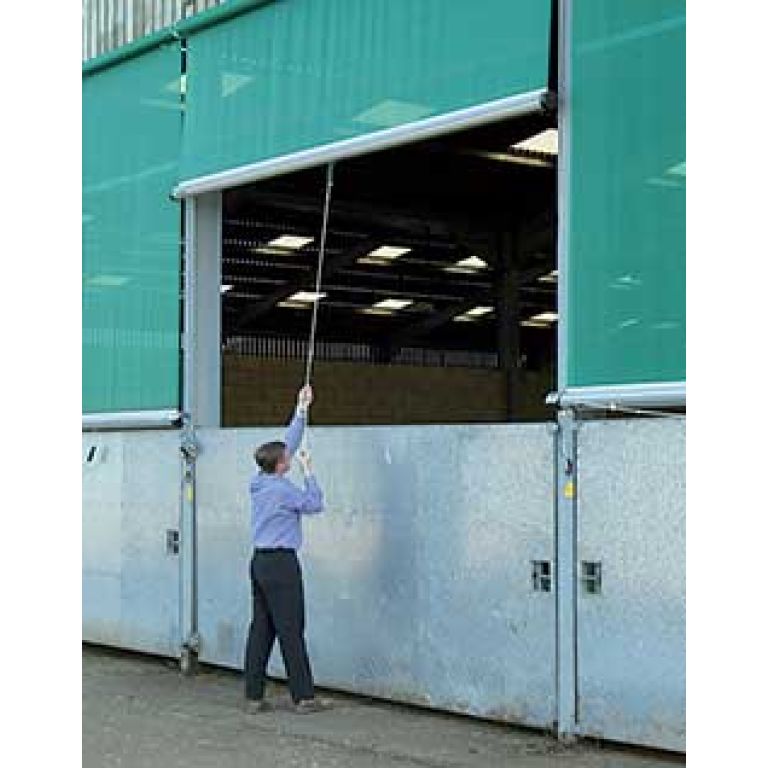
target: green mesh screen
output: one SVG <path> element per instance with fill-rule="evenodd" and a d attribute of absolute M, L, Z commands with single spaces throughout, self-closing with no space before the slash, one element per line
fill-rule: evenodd
<path fill-rule="evenodd" d="M 571 103 L 572 135 L 569 194 L 568 351 L 567 386 L 603 385 L 685 380 L 685 0 L 644 0 L 635 3 L 612 0 L 574 0 L 572 7 L 571 65 L 572 79 Z"/>
<path fill-rule="evenodd" d="M 83 288 L 83 409 L 85 413 L 171 408 L 179 404 L 179 264 L 180 206 L 168 198 L 177 179 L 181 124 L 178 46 L 167 46 L 83 78 L 83 247 L 82 266 Z"/>
<path fill-rule="evenodd" d="M 292 0 L 274 3 L 190 36 L 187 89 L 189 106 L 186 114 L 182 178 L 187 179 L 335 142 L 490 101 L 543 88 L 547 82 L 550 11 L 549 0 L 456 0 Z"/>

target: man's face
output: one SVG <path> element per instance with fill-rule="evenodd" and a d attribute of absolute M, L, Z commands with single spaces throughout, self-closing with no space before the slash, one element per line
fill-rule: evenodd
<path fill-rule="evenodd" d="M 290 453 L 286 450 L 284 450 L 281 460 L 278 463 L 276 467 L 276 474 L 282 475 L 290 471 L 291 467 L 291 457 Z"/>

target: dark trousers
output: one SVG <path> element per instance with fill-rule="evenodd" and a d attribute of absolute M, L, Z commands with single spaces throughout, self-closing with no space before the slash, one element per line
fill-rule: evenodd
<path fill-rule="evenodd" d="M 314 697 L 313 679 L 304 639 L 305 615 L 303 586 L 301 569 L 295 551 L 286 549 L 271 550 L 255 550 L 251 562 L 250 570 L 252 587 L 252 616 L 245 653 L 245 694 L 248 699 L 263 699 L 267 666 L 276 636 L 279 642 L 288 680 L 289 691 L 294 702 Z"/>

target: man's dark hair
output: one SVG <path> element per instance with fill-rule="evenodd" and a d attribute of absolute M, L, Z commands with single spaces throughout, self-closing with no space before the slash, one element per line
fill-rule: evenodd
<path fill-rule="evenodd" d="M 283 457 L 287 445 L 281 441 L 272 441 L 262 445 L 254 452 L 254 457 L 257 464 L 263 472 L 270 474 L 274 473 L 278 463 Z"/>

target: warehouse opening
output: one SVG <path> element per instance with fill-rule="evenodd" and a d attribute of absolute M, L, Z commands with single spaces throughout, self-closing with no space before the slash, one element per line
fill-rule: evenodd
<path fill-rule="evenodd" d="M 313 381 L 317 395 L 312 417 L 315 424 L 409 424 L 538 421 L 552 417 L 544 397 L 556 388 L 557 271 L 556 266 L 556 133 L 550 116 L 539 114 L 500 122 L 335 163 L 321 292 L 314 290 L 326 180 L 325 165 L 226 191 L 223 197 L 221 295 L 222 425 L 228 427 L 283 424 L 303 377 L 313 302 L 319 302 Z"/>

